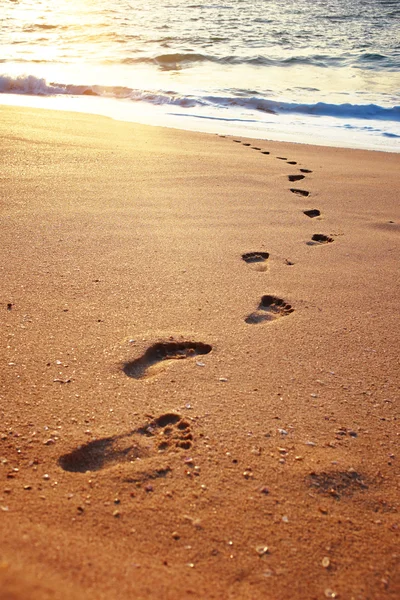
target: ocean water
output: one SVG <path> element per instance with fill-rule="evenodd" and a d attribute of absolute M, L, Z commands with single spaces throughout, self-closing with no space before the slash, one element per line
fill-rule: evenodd
<path fill-rule="evenodd" d="M 147 0 L 0 0 L 0 104 L 18 104 L 75 110 L 107 115 L 120 119 L 188 129 L 269 139 L 400 152 L 400 0 L 204 0 Z"/>

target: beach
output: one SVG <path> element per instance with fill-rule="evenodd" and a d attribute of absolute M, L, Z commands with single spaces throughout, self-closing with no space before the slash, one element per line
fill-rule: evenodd
<path fill-rule="evenodd" d="M 365 600 L 397 599 L 400 595 L 398 424 L 399 254 L 399 154 L 223 136 L 127 123 L 93 115 L 4 106 L 0 107 L 2 236 L 2 350 L 0 452 L 0 600 L 205 599 L 316 600 L 326 598 Z"/>

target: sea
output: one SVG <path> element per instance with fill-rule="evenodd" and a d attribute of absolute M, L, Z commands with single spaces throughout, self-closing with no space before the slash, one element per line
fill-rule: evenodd
<path fill-rule="evenodd" d="M 68 110 L 109 116 L 116 119 L 204 132 L 292 142 L 396 152 L 400 152 L 400 0 L 56 0 L 0 0 L 0 106 L 8 104 Z"/>

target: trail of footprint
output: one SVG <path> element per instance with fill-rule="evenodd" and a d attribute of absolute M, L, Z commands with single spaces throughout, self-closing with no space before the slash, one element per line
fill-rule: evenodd
<path fill-rule="evenodd" d="M 309 196 L 310 192 L 305 190 L 294 188 L 290 188 L 290 191 L 293 193 L 304 196 Z"/>
<path fill-rule="evenodd" d="M 294 311 L 290 304 L 287 303 L 282 299 L 272 295 L 264 295 L 262 298 L 257 310 L 246 317 L 245 322 L 249 324 L 257 324 L 261 322 L 274 320 L 288 315 Z"/>
<path fill-rule="evenodd" d="M 166 413 L 127 433 L 92 441 L 82 446 L 79 446 L 71 452 L 63 455 L 59 459 L 58 463 L 64 471 L 77 472 L 97 471 L 124 462 L 132 462 L 139 458 L 143 459 L 150 458 L 160 453 L 178 449 L 188 449 L 192 446 L 193 436 L 189 422 L 182 418 L 179 414 L 171 413 Z M 163 476 L 160 471 L 159 476 Z"/>
<path fill-rule="evenodd" d="M 155 375 L 159 370 L 160 362 L 190 358 L 200 355 L 208 354 L 212 350 L 212 346 L 204 343 L 187 341 L 181 342 L 170 341 L 168 342 L 159 342 L 151 346 L 146 351 L 140 358 L 124 363 L 123 370 L 126 375 L 135 379 L 147 378 Z"/>
<path fill-rule="evenodd" d="M 314 234 L 311 239 L 311 241 L 307 242 L 307 245 L 317 245 L 335 242 L 333 238 L 324 234 Z"/>
<path fill-rule="evenodd" d="M 301 180 L 305 178 L 305 175 L 300 175 L 296 174 L 294 175 L 289 175 L 288 178 L 290 182 L 293 182 Z"/>
<path fill-rule="evenodd" d="M 309 209 L 311 210 L 306 210 L 302 212 L 307 216 L 311 218 L 313 218 L 317 217 L 321 215 L 321 212 L 317 209 Z"/>
<path fill-rule="evenodd" d="M 242 254 L 242 258 L 246 263 L 254 265 L 255 270 L 261 271 L 265 271 L 267 269 L 267 265 L 265 264 L 269 257 L 269 252 L 250 252 Z"/>

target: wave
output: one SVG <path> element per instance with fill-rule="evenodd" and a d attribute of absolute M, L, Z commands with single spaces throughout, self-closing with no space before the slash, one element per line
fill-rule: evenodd
<path fill-rule="evenodd" d="M 125 64 L 149 64 L 156 65 L 162 68 L 169 68 L 173 69 L 189 67 L 196 63 L 209 63 L 225 65 L 241 65 L 287 67 L 301 65 L 326 68 L 333 67 L 349 67 L 367 69 L 377 69 L 391 71 L 399 69 L 396 55 L 394 54 L 395 61 L 388 56 L 371 53 L 364 53 L 357 56 L 347 53 L 339 55 L 319 54 L 305 56 L 301 55 L 273 58 L 261 55 L 247 56 L 230 55 L 220 56 L 196 52 L 173 52 L 151 56 L 145 55 L 125 57 L 121 62 Z"/>
<path fill-rule="evenodd" d="M 94 96 L 130 100 L 136 102 L 146 102 L 156 105 L 166 105 L 179 106 L 183 108 L 204 107 L 224 109 L 237 107 L 243 109 L 276 115 L 281 114 L 299 114 L 313 116 L 333 117 L 340 119 L 356 119 L 371 120 L 400 121 L 400 105 L 387 108 L 376 104 L 334 104 L 322 102 L 310 103 L 282 102 L 265 98 L 249 90 L 231 90 L 231 95 L 221 96 L 203 95 L 184 95 L 171 91 L 133 89 L 129 87 L 121 86 L 81 85 L 50 82 L 32 75 L 14 77 L 6 75 L 0 75 L 0 93 L 15 94 L 25 94 L 37 96 L 53 96 L 60 95 L 83 96 Z"/>

